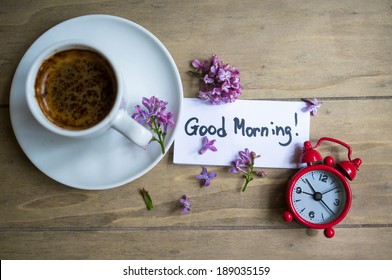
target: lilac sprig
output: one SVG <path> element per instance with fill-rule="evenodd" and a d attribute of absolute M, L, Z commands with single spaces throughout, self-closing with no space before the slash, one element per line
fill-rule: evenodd
<path fill-rule="evenodd" d="M 228 64 L 223 63 L 218 57 L 217 55 L 213 55 L 211 59 L 202 61 L 195 59 L 192 61 L 193 71 L 189 71 L 189 73 L 196 76 L 201 80 L 202 86 L 198 94 L 199 99 L 212 104 L 225 104 L 234 102 L 241 94 L 242 88 L 239 76 L 240 72 L 236 67 L 232 67 Z"/>
<path fill-rule="evenodd" d="M 257 156 L 255 152 L 250 152 L 248 148 L 247 148 L 243 151 L 238 152 L 239 156 L 239 157 L 232 161 L 232 168 L 230 168 L 229 172 L 236 173 L 240 172 L 246 180 L 243 189 L 242 187 L 242 191 L 243 193 L 246 189 L 249 183 L 250 182 L 254 179 L 252 175 L 256 175 L 261 177 L 265 177 L 266 173 L 263 171 L 258 171 L 254 170 L 254 162 L 256 158 L 260 157 L 258 154 Z"/>
<path fill-rule="evenodd" d="M 175 123 L 173 119 L 173 114 L 170 112 L 166 112 L 166 105 L 169 103 L 161 100 L 154 96 L 149 98 L 143 97 L 142 99 L 142 103 L 146 109 L 142 109 L 140 105 L 135 106 L 136 112 L 131 117 L 141 124 L 147 124 L 150 128 L 156 135 L 152 139 L 151 141 L 156 141 L 160 144 L 162 153 L 163 155 L 165 152 L 165 147 L 164 143 L 167 133 L 168 127 L 173 127 Z"/>

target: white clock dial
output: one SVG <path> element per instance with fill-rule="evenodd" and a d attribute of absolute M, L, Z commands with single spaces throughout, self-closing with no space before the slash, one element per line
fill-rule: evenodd
<path fill-rule="evenodd" d="M 292 192 L 292 199 L 293 205 L 298 214 L 305 220 L 314 224 L 325 224 L 330 222 L 337 218 L 342 212 L 346 203 L 346 191 L 343 184 L 337 176 L 330 172 L 322 170 L 314 170 L 306 173 L 297 180 Z"/>

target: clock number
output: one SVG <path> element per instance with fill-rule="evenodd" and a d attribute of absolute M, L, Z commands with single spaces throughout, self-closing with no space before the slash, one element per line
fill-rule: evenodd
<path fill-rule="evenodd" d="M 309 212 L 309 217 L 312 218 L 316 217 L 315 216 L 315 213 L 312 211 Z"/>
<path fill-rule="evenodd" d="M 296 193 L 299 194 L 301 194 L 302 190 L 301 187 L 297 187 L 296 189 Z"/>
<path fill-rule="evenodd" d="M 326 182 L 327 182 L 328 176 L 325 174 L 320 174 L 319 181 Z"/>
<path fill-rule="evenodd" d="M 339 206 L 340 204 L 340 200 L 339 199 L 335 199 L 334 203 L 332 203 L 336 206 Z"/>

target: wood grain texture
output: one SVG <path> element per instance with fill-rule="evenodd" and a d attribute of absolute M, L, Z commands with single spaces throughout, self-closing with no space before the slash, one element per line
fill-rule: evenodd
<path fill-rule="evenodd" d="M 386 1 L 181 1 L 45 1 L 0 1 L 0 32 L 1 36 L 0 75 L 0 259 L 371 259 L 392 259 L 392 254 L 392 139 L 392 1 Z M 226 167 L 210 167 L 218 175 L 209 188 L 200 189 L 195 177 L 202 169 L 198 166 L 174 165 L 172 147 L 159 164 L 141 178 L 115 189 L 100 191 L 86 191 L 66 187 L 52 180 L 38 170 L 23 153 L 14 136 L 9 115 L 9 97 L 12 78 L 20 59 L 35 39 L 52 26 L 72 17 L 94 13 L 113 14 L 134 21 L 148 29 L 160 39 L 171 53 L 179 69 L 186 97 L 194 97 L 198 90 L 198 83 L 187 74 L 193 57 L 207 58 L 214 53 L 239 68 L 244 89 L 241 99 L 297 100 L 307 97 L 316 97 L 324 101 L 317 117 L 311 117 L 311 142 L 328 135 L 350 143 L 356 156 L 364 160 L 356 179 L 351 184 L 354 196 L 351 212 L 336 229 L 336 236 L 331 240 L 325 238 L 320 231 L 307 230 L 295 223 L 283 223 L 281 216 L 285 208 L 285 187 L 289 178 L 297 170 L 281 169 L 266 169 L 267 177 L 253 180 L 245 193 L 240 192 L 244 180 L 237 174 L 228 173 Z M 346 158 L 346 152 L 335 145 L 326 144 L 319 149 L 322 155 L 332 154 L 337 160 Z M 180 215 L 178 200 L 184 193 L 192 198 L 192 212 L 186 215 Z M 148 212 L 138 191 L 146 187 L 154 202 L 154 210 Z"/>
<path fill-rule="evenodd" d="M 233 229 L 219 230 L 205 230 L 177 229 L 165 230 L 116 230 L 87 232 L 83 231 L 58 231 L 16 232 L 12 234 L 0 233 L 0 244 L 3 250 L 0 255 L 13 259 L 19 258 L 22 251 L 25 258 L 32 259 L 94 259 L 98 256 L 102 259 L 233 259 L 353 259 L 382 259 L 390 257 L 390 236 L 392 232 L 390 228 L 383 228 L 339 229 L 339 234 L 332 240 L 327 239 L 318 232 L 307 232 L 303 229 L 287 230 L 282 229 L 266 230 Z M 378 235 L 378 239 L 373 239 L 374 235 Z"/>

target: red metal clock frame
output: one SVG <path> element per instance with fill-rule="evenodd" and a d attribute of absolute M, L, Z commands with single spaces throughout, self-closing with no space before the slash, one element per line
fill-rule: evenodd
<path fill-rule="evenodd" d="M 351 208 L 352 198 L 352 191 L 347 179 L 352 180 L 355 178 L 357 169 L 358 171 L 362 161 L 360 158 L 351 159 L 352 151 L 351 147 L 347 144 L 339 140 L 328 137 L 323 137 L 318 140 L 317 144 L 313 147 L 309 141 L 305 141 L 301 157 L 300 162 L 307 163 L 308 166 L 300 170 L 290 179 L 286 193 L 286 198 L 289 211 L 285 211 L 282 218 L 287 222 L 291 222 L 294 218 L 301 224 L 309 228 L 320 229 L 324 229 L 324 235 L 328 238 L 333 238 L 335 229 L 331 228 L 341 222 L 346 216 Z M 295 209 L 292 196 L 294 187 L 298 180 L 306 173 L 317 170 L 329 172 L 336 176 L 341 182 L 346 192 L 346 199 L 344 207 L 341 213 L 336 218 L 329 222 L 322 224 L 318 224 L 310 222 L 301 217 L 301 216 Z M 348 149 L 348 160 L 338 162 L 335 168 L 334 159 L 330 156 L 326 156 L 321 164 L 322 156 L 315 150 L 323 141 L 333 142 L 343 146 Z"/>
<path fill-rule="evenodd" d="M 288 208 L 293 217 L 300 223 L 307 227 L 317 229 L 327 229 L 331 228 L 342 221 L 348 213 L 351 207 L 352 199 L 352 193 L 351 188 L 345 177 L 341 174 L 338 170 L 331 166 L 326 164 L 317 164 L 306 167 L 302 169 L 293 176 L 288 185 L 286 195 Z M 346 198 L 345 205 L 340 215 L 333 220 L 327 223 L 323 224 L 318 224 L 312 223 L 302 218 L 296 210 L 294 206 L 293 201 L 292 195 L 294 187 L 298 180 L 305 174 L 315 170 L 319 170 L 329 172 L 333 174 L 338 177 L 342 184 L 345 190 L 346 194 Z M 291 221 L 289 217 L 287 217 L 287 221 Z"/>

